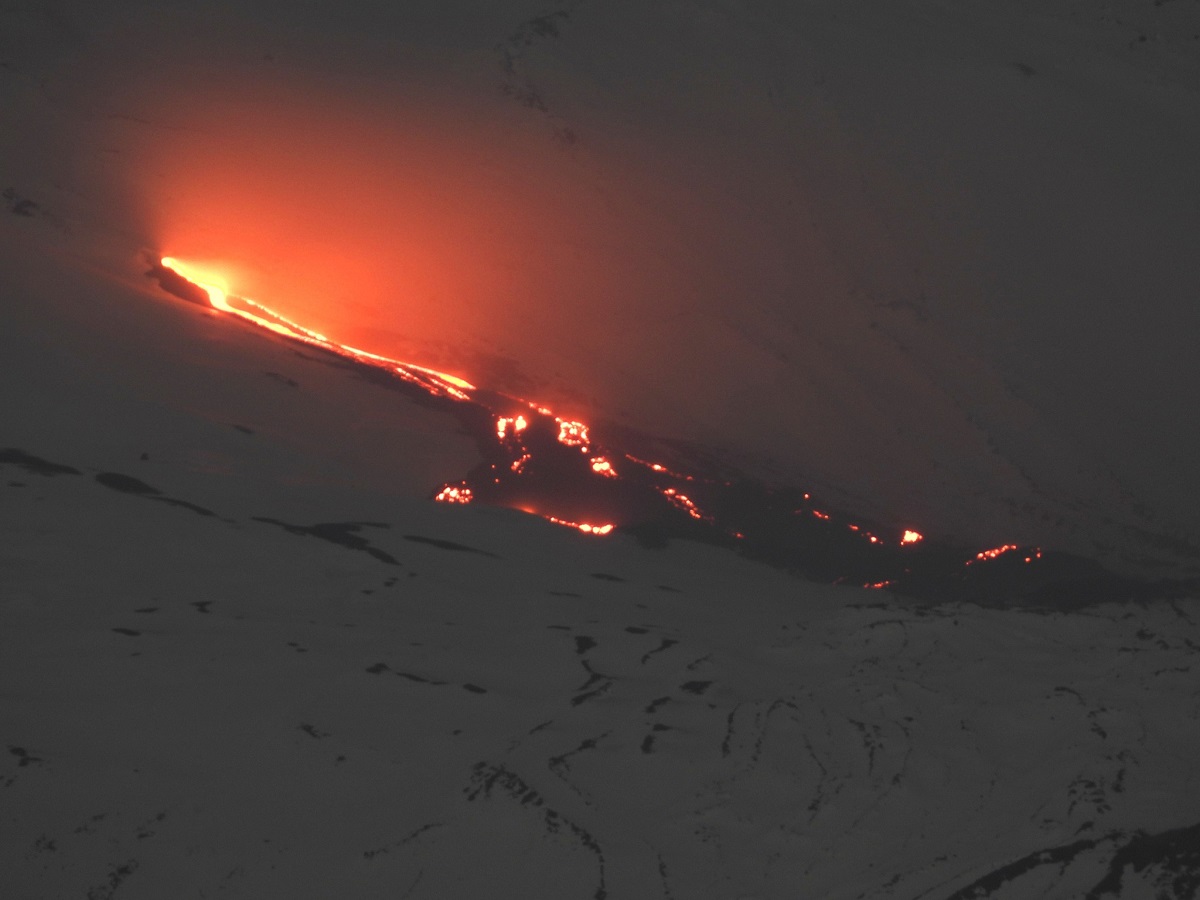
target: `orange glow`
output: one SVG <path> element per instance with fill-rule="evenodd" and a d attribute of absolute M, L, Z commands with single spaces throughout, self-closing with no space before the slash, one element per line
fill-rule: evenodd
<path fill-rule="evenodd" d="M 513 473 L 520 474 L 524 469 L 526 465 L 532 458 L 532 454 L 526 451 L 522 456 L 515 460 L 510 465 L 510 469 Z"/>
<path fill-rule="evenodd" d="M 515 435 L 519 434 L 527 429 L 528 423 L 526 419 L 522 414 L 515 417 L 501 417 L 497 419 L 497 433 L 498 437 L 502 442 L 506 437 L 510 430 Z"/>
<path fill-rule="evenodd" d="M 587 426 L 583 423 L 575 421 L 556 419 L 559 425 L 558 441 L 566 446 L 579 447 L 586 452 L 590 440 Z"/>
<path fill-rule="evenodd" d="M 901 544 L 907 545 L 917 543 L 923 540 L 923 535 L 917 531 L 911 530 L 905 530 L 901 539 Z"/>
<path fill-rule="evenodd" d="M 604 477 L 611 478 L 617 478 L 618 474 L 609 460 L 601 456 L 591 459 L 591 465 L 592 471 Z"/>
<path fill-rule="evenodd" d="M 692 476 L 677 472 L 670 469 L 663 465 L 639 458 L 630 454 L 625 454 L 625 458 L 632 462 L 645 467 L 657 473 L 666 474 L 678 480 L 695 481 L 696 479 Z"/>
<path fill-rule="evenodd" d="M 864 587 L 870 589 L 883 589 L 889 587 L 893 582 L 890 580 L 883 580 L 879 582 L 864 584 Z"/>
<path fill-rule="evenodd" d="M 434 497 L 435 501 L 456 504 L 467 504 L 472 502 L 474 498 L 473 493 L 470 488 L 463 485 L 447 485 Z"/>
<path fill-rule="evenodd" d="M 823 520 L 830 520 L 830 515 L 826 513 L 817 510 L 813 510 L 812 513 L 816 518 Z"/>
<path fill-rule="evenodd" d="M 463 378 L 425 367 L 393 359 L 339 343 L 319 332 L 307 328 L 289 319 L 272 309 L 247 297 L 231 294 L 221 274 L 204 271 L 203 268 L 170 256 L 165 256 L 159 261 L 162 266 L 204 290 L 214 308 L 234 315 L 257 326 L 286 337 L 320 347 L 367 364 L 388 368 L 405 380 L 418 385 L 438 396 L 445 396 L 460 400 L 470 400 L 468 392 L 476 388 Z"/>
<path fill-rule="evenodd" d="M 216 285 L 213 274 L 202 274 L 197 270 L 169 256 L 159 260 L 162 267 L 171 271 L 193 284 L 202 288 L 208 294 L 210 302 L 214 307 L 220 309 L 225 302 L 225 291 L 223 278 L 221 286 Z"/>
<path fill-rule="evenodd" d="M 1018 545 L 1012 544 L 1005 544 L 998 547 L 978 552 L 973 560 L 968 560 L 966 564 L 969 565 L 979 561 L 986 561 L 995 559 L 1002 555 L 1018 549 Z"/>
<path fill-rule="evenodd" d="M 614 524 L 595 525 L 584 523 L 579 523 L 561 519 L 551 516 L 545 516 L 544 518 L 553 523 L 576 529 L 584 533 L 601 536 L 610 534 L 615 528 Z"/>
<path fill-rule="evenodd" d="M 678 508 L 688 513 L 688 515 L 697 520 L 704 520 L 707 518 L 690 498 L 673 488 L 666 488 L 661 491 L 662 495 Z"/>

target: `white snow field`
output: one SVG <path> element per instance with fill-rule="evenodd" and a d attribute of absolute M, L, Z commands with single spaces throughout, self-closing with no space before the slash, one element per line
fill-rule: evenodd
<path fill-rule="evenodd" d="M 748 473 L 816 487 L 848 509 L 980 546 L 1011 540 L 1080 552 L 1140 576 L 1197 574 L 1197 288 L 1200 283 L 1200 4 L 1191 1 L 804 3 L 353 4 L 7 3 L 0 15 L 0 898 L 800 898 L 1192 898 L 1200 894 L 1200 611 L 1191 597 L 1073 609 L 994 609 L 817 585 L 688 541 L 651 551 L 620 535 L 597 539 L 509 510 L 436 505 L 429 496 L 478 459 L 455 420 L 288 342 L 168 295 L 144 275 L 150 253 L 218 261 L 248 291 L 349 342 L 441 367 L 571 412 L 697 443 Z"/>

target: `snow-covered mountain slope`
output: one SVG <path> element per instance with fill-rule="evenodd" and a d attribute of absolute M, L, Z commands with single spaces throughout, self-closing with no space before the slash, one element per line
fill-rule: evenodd
<path fill-rule="evenodd" d="M 448 420 L 263 334 L 161 293 L 91 271 L 7 225 L 4 273 L 4 449 L 0 457 L 0 674 L 4 753 L 0 763 L 0 894 L 7 897 L 611 897 L 1192 897 L 1198 882 L 1195 682 L 1200 626 L 1188 601 L 1098 607 L 1067 613 L 896 602 L 885 593 L 818 587 L 698 544 L 649 551 L 620 536 L 598 540 L 512 511 L 437 506 L 417 483 L 470 455 Z"/>

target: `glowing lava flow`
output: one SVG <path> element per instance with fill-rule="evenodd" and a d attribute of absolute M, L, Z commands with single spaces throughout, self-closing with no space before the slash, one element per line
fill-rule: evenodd
<path fill-rule="evenodd" d="M 544 516 L 548 521 L 567 527 L 573 528 L 585 533 L 601 536 L 609 534 L 614 531 L 615 525 L 611 524 L 597 525 L 569 521 L 552 516 Z"/>
<path fill-rule="evenodd" d="M 607 478 L 615 478 L 619 477 L 611 462 L 602 456 L 594 457 L 590 462 L 593 472 Z"/>
<path fill-rule="evenodd" d="M 215 308 L 285 337 L 327 349 L 337 354 L 371 366 L 388 369 L 404 380 L 417 385 L 437 395 L 465 401 L 470 399 L 470 393 L 476 387 L 462 378 L 417 365 L 406 363 L 336 342 L 323 334 L 304 327 L 263 304 L 242 296 L 232 297 L 223 283 L 218 283 L 197 268 L 170 256 L 160 259 L 160 267 L 174 273 L 207 293 L 210 304 Z"/>
<path fill-rule="evenodd" d="M 497 436 L 502 441 L 506 439 L 510 433 L 515 436 L 520 434 L 528 428 L 528 423 L 524 415 L 519 415 L 515 417 L 500 417 L 497 421 Z"/>
<path fill-rule="evenodd" d="M 1009 543 L 976 552 L 934 543 L 912 528 L 890 530 L 848 521 L 842 515 L 817 507 L 810 493 L 743 480 L 735 482 L 684 472 L 628 451 L 662 443 L 629 431 L 620 445 L 605 447 L 585 422 L 559 417 L 550 408 L 479 387 L 460 377 L 346 345 L 291 320 L 260 302 L 232 294 L 221 278 L 175 258 L 165 256 L 150 272 L 169 293 L 237 317 L 253 326 L 314 347 L 399 380 L 398 385 L 422 398 L 433 398 L 474 436 L 483 460 L 462 480 L 441 485 L 431 497 L 447 505 L 478 503 L 521 510 L 588 535 L 606 536 L 622 528 L 657 546 L 669 537 L 685 537 L 736 548 L 743 554 L 780 565 L 814 579 L 907 593 L 972 596 L 1011 590 L 1012 567 L 1003 562 L 988 566 L 974 565 L 1011 556 L 1027 564 L 1029 592 L 1053 584 L 1054 571 L 1081 573 L 1079 560 Z M 685 447 L 676 457 L 692 459 Z"/>
<path fill-rule="evenodd" d="M 581 448 L 584 453 L 588 452 L 590 439 L 588 427 L 581 422 L 558 419 L 559 428 L 558 441 L 563 445 Z"/>

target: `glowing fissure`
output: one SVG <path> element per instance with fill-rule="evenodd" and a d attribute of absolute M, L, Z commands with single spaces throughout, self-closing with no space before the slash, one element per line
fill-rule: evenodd
<path fill-rule="evenodd" d="M 697 476 L 629 452 L 614 453 L 597 443 L 587 423 L 558 416 L 549 408 L 478 387 L 462 377 L 346 345 L 291 320 L 260 302 L 232 294 L 222 280 L 174 257 L 166 257 L 150 272 L 167 291 L 196 303 L 198 288 L 213 308 L 285 338 L 307 344 L 384 373 L 448 405 L 475 436 L 485 459 L 463 480 L 440 486 L 432 495 L 435 501 L 450 504 L 482 503 L 521 510 L 586 534 L 605 537 L 622 527 L 660 543 L 664 536 L 684 536 L 739 548 L 748 556 L 769 560 L 821 580 L 913 592 L 935 585 L 941 590 L 979 590 L 979 576 L 956 575 L 979 563 L 996 560 L 1022 550 L 1015 543 L 969 553 L 926 541 L 923 534 L 911 528 L 900 529 L 885 539 L 866 527 L 814 506 L 810 493 Z M 1030 546 L 1017 556 L 1026 565 L 1043 560 L 1042 550 Z M 487 412 L 488 432 L 478 431 L 480 410 Z M 617 470 L 613 458 L 630 463 Z"/>
<path fill-rule="evenodd" d="M 626 459 L 639 465 L 649 469 L 653 472 L 666 475 L 677 480 L 688 481 L 696 481 L 695 476 L 688 475 L 673 471 L 661 464 L 642 459 L 631 454 L 625 454 Z"/>
<path fill-rule="evenodd" d="M 1040 547 L 1023 548 L 1015 544 L 1005 544 L 998 547 L 985 550 L 976 553 L 974 558 L 966 561 L 966 565 L 970 566 L 982 562 L 987 562 L 1009 554 L 1024 550 L 1024 553 L 1018 554 L 1024 563 L 1031 564 L 1036 560 L 1041 559 L 1043 554 Z"/>
<path fill-rule="evenodd" d="M 471 400 L 469 392 L 476 390 L 474 385 L 459 377 L 341 344 L 320 333 L 302 326 L 263 304 L 246 297 L 231 297 L 226 287 L 213 281 L 198 269 L 171 257 L 162 257 L 161 266 L 205 291 L 213 307 L 285 337 L 322 348 L 364 364 L 391 370 L 396 375 L 437 395 L 464 401 Z"/>
<path fill-rule="evenodd" d="M 705 516 L 691 499 L 674 488 L 664 488 L 661 492 L 673 505 L 687 513 L 693 519 L 705 521 L 711 521 L 711 517 Z"/>
<path fill-rule="evenodd" d="M 574 522 L 558 518 L 554 516 L 545 516 L 544 518 L 553 523 L 576 529 L 582 532 L 599 536 L 607 535 L 614 531 L 616 526 L 612 523 L 600 525 Z"/>

